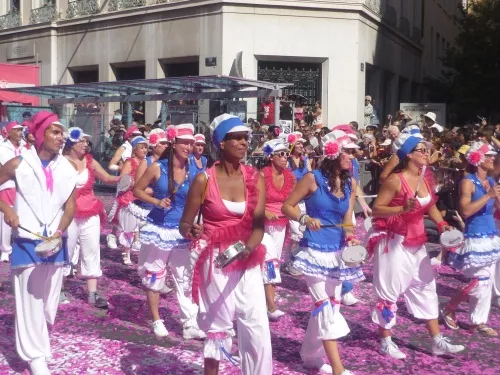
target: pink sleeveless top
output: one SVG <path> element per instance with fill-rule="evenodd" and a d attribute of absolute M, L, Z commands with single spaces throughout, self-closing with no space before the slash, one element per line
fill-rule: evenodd
<path fill-rule="evenodd" d="M 264 175 L 266 187 L 266 204 L 265 209 L 279 216 L 283 216 L 281 209 L 283 203 L 289 196 L 295 185 L 295 177 L 292 172 L 285 168 L 283 171 L 284 177 L 284 185 L 279 190 L 274 184 L 272 172 L 272 167 L 268 166 L 261 170 Z M 273 222 L 266 220 L 266 224 L 281 225 L 286 225 L 290 221 L 285 216 Z"/>
<path fill-rule="evenodd" d="M 403 246 L 414 247 L 424 245 L 427 241 L 427 236 L 425 231 L 424 220 L 423 218 L 428 209 L 434 205 L 437 199 L 432 193 L 431 186 L 426 177 L 424 180 L 431 198 L 430 202 L 423 206 L 417 201 L 415 210 L 400 215 L 396 215 L 388 218 L 377 218 L 373 220 L 373 226 L 375 230 L 386 231 L 390 239 L 394 234 L 398 234 L 404 236 Z M 398 173 L 401 183 L 401 190 L 388 205 L 391 207 L 403 206 L 408 199 L 414 196 L 414 192 L 411 189 L 401 173 Z M 377 243 L 369 242 L 367 248 L 371 252 Z M 379 236 L 373 239 L 379 240 L 383 237 Z M 387 247 L 384 252 L 387 252 Z"/>
<path fill-rule="evenodd" d="M 254 211 L 258 202 L 258 187 L 259 173 L 255 168 L 241 164 L 246 191 L 246 206 L 245 213 L 240 217 L 229 211 L 222 201 L 216 179 L 215 165 L 206 171 L 208 176 L 205 199 L 201 209 L 203 217 L 203 232 L 200 238 L 208 243 L 204 249 L 199 244 L 199 240 L 193 242 L 190 250 L 201 252 L 195 267 L 193 281 L 193 298 L 195 302 L 199 301 L 198 295 L 199 285 L 203 283 L 201 270 L 208 258 L 213 265 L 214 249 L 219 248 L 222 252 L 235 242 L 240 241 L 247 242 L 253 231 L 253 219 Z M 263 264 L 266 251 L 264 245 L 259 245 L 246 260 L 236 261 L 224 269 L 224 273 L 236 270 L 245 270 Z"/>
<path fill-rule="evenodd" d="M 94 195 L 95 174 L 92 165 L 93 159 L 91 154 L 85 155 L 86 163 L 86 167 L 88 171 L 88 179 L 84 186 L 76 189 L 76 208 L 74 217 L 80 219 L 86 219 L 96 215 L 100 215 L 101 225 L 105 225 L 106 219 L 103 203 Z"/>
<path fill-rule="evenodd" d="M 133 193 L 133 186 L 128 190 L 118 195 L 116 199 L 118 206 L 115 216 L 111 222 L 116 224 L 118 219 L 118 214 L 121 209 L 127 207 L 131 202 L 135 200 Z M 133 157 L 126 160 L 130 160 L 131 166 L 131 171 L 130 175 L 135 185 L 135 177 L 137 169 L 140 164 Z"/>

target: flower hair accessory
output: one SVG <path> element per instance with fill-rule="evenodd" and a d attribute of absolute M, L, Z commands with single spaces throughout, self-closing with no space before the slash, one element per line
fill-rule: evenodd
<path fill-rule="evenodd" d="M 177 128 L 176 130 L 175 126 L 169 126 L 166 132 L 168 141 L 172 142 L 176 140 L 175 139 L 177 134 Z"/>
<path fill-rule="evenodd" d="M 327 158 L 332 159 L 336 159 L 340 154 L 340 148 L 337 142 L 333 141 L 330 141 L 324 145 L 324 154 Z"/>
<path fill-rule="evenodd" d="M 472 165 L 477 167 L 478 166 L 484 161 L 484 153 L 483 153 L 479 151 L 473 151 L 467 154 L 467 162 Z"/>
<path fill-rule="evenodd" d="M 466 155 L 466 159 L 468 163 L 476 167 L 480 165 L 485 159 L 485 155 L 495 155 L 497 154 L 491 146 L 487 144 L 480 142 L 474 142 L 471 146 L 469 150 Z"/>
<path fill-rule="evenodd" d="M 278 127 L 277 126 L 274 130 L 274 134 L 277 136 L 279 136 L 280 132 L 280 128 Z"/>
<path fill-rule="evenodd" d="M 273 147 L 272 147 L 268 144 L 262 149 L 264 150 L 262 150 L 264 154 L 268 157 L 272 154 L 274 150 Z"/>
<path fill-rule="evenodd" d="M 297 140 L 297 135 L 293 133 L 292 133 L 288 135 L 287 139 L 287 143 L 292 144 L 294 144 Z"/>
<path fill-rule="evenodd" d="M 79 142 L 83 137 L 83 130 L 77 127 L 73 127 L 73 128 L 68 129 L 68 140 L 69 140 L 74 143 Z"/>

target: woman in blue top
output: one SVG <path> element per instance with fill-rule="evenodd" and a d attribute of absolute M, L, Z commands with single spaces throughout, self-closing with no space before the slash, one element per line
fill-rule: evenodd
<path fill-rule="evenodd" d="M 195 143 L 193 147 L 192 153 L 189 157 L 190 175 L 194 178 L 198 173 L 206 171 L 207 167 L 207 158 L 202 155 L 204 151 L 205 144 L 206 144 L 205 140 L 205 136 L 202 134 L 194 134 Z"/>
<path fill-rule="evenodd" d="M 184 339 L 199 338 L 204 338 L 205 334 L 199 329 L 196 320 L 199 307 L 191 301 L 189 290 L 185 287 L 184 270 L 190 263 L 189 240 L 184 239 L 179 232 L 179 224 L 185 204 L 191 181 L 189 171 L 188 158 L 194 143 L 194 128 L 192 124 L 183 124 L 167 129 L 167 139 L 173 143 L 169 150 L 168 158 L 157 161 L 148 168 L 135 186 L 134 195 L 139 199 L 154 206 L 147 217 L 147 223 L 141 228 L 140 239 L 142 245 L 138 265 L 138 272 L 143 284 L 147 289 L 147 296 L 148 304 L 153 320 L 152 330 L 157 337 L 167 337 L 168 332 L 159 314 L 159 291 L 165 287 L 166 268 L 168 262 L 177 291 Z M 147 193 L 148 186 L 153 186 L 153 197 Z"/>
<path fill-rule="evenodd" d="M 153 129 L 148 137 L 149 144 L 152 149 L 152 153 L 140 162 L 136 172 L 135 179 L 138 182 L 144 173 L 149 166 L 161 158 L 168 146 L 168 141 L 166 137 L 166 132 L 162 129 Z M 129 204 L 129 205 L 126 209 L 128 212 L 143 222 L 145 221 L 149 213 L 154 206 L 138 199 Z M 137 237 L 132 244 L 132 249 L 138 251 L 139 251 L 141 246 L 139 241 L 138 233 Z M 145 191 L 148 195 L 153 196 L 153 189 L 150 185 Z"/>
<path fill-rule="evenodd" d="M 469 318 L 472 329 L 486 336 L 498 336 L 497 332 L 486 325 L 491 305 L 492 289 L 496 263 L 500 260 L 500 240 L 493 216 L 494 208 L 500 208 L 500 187 L 491 177 L 487 177 L 488 172 L 494 170 L 494 160 L 497 153 L 487 144 L 477 142 L 472 145 L 465 157 L 473 170 L 460 182 L 460 193 L 459 204 L 462 215 L 465 219 L 465 245 L 448 254 L 450 265 L 461 272 L 472 281 L 454 296 L 442 310 L 442 315 L 447 326 L 452 329 L 459 329 L 455 315 L 456 308 L 462 301 L 469 300 Z"/>
<path fill-rule="evenodd" d="M 340 313 L 339 308 L 342 281 L 358 281 L 363 279 L 361 267 L 347 268 L 341 258 L 341 249 L 345 246 L 358 245 L 359 241 L 353 237 L 352 214 L 355 197 L 356 181 L 350 176 L 353 154 L 358 146 L 351 141 L 345 132 L 335 131 L 323 136 L 324 153 L 325 157 L 319 169 L 305 175 L 284 203 L 282 209 L 283 214 L 307 227 L 297 253 L 294 258 L 293 266 L 304 274 L 314 304 L 300 353 L 305 367 L 319 369 L 320 372 L 338 375 L 353 374 L 349 370 L 345 370 L 340 359 L 336 340 L 348 334 L 349 330 L 346 322 Z M 297 204 L 305 199 L 307 214 L 301 214 Z M 332 225 L 347 224 L 344 228 L 337 227 L 321 228 L 321 225 Z M 325 353 L 329 360 L 329 365 L 322 362 Z"/>

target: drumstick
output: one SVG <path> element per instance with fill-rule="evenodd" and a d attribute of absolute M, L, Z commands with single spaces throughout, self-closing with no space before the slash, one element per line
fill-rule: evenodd
<path fill-rule="evenodd" d="M 417 185 L 414 196 L 414 198 L 417 198 L 418 191 L 421 185 L 424 178 L 425 173 L 426 169 L 426 165 L 425 164 L 422 168 L 421 173 L 418 180 Z"/>
<path fill-rule="evenodd" d="M 19 225 L 18 227 L 23 230 L 37 237 L 46 241 L 50 239 L 39 234 L 33 232 Z"/>
<path fill-rule="evenodd" d="M 329 224 L 325 225 L 321 225 L 321 228 L 325 228 L 338 227 L 354 227 L 354 225 L 352 224 Z"/>

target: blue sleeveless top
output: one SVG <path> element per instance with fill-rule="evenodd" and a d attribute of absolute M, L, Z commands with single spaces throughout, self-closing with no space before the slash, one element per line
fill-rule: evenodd
<path fill-rule="evenodd" d="M 189 172 L 189 168 L 187 165 L 186 178 L 180 186 L 176 184 L 175 200 L 169 209 L 165 209 L 155 206 L 152 209 L 147 218 L 148 222 L 152 223 L 158 226 L 169 228 L 178 228 L 186 201 L 190 185 L 192 181 Z M 168 159 L 164 159 L 156 162 L 159 164 L 161 173 L 160 177 L 154 187 L 154 197 L 159 200 L 169 197 L 168 180 Z"/>
<path fill-rule="evenodd" d="M 296 177 L 296 181 L 297 183 L 303 178 L 306 173 L 308 173 L 308 159 L 305 155 L 303 160 L 304 162 L 304 166 L 301 170 L 298 166 L 296 169 L 292 169 L 291 163 L 289 159 L 288 163 L 288 167 Z"/>
<path fill-rule="evenodd" d="M 352 158 L 352 165 L 353 167 L 352 176 L 358 184 L 360 180 L 360 166 L 358 161 L 355 157 L 353 160 Z"/>
<path fill-rule="evenodd" d="M 189 169 L 190 175 L 189 177 L 191 181 L 195 179 L 194 178 L 198 173 L 206 171 L 207 167 L 207 159 L 205 156 L 201 156 L 202 167 L 200 169 L 197 164 L 194 155 L 190 154 L 189 157 Z"/>
<path fill-rule="evenodd" d="M 491 235 L 496 235 L 497 231 L 493 215 L 494 211 L 494 199 L 490 199 L 486 205 L 482 207 L 479 211 L 465 220 L 466 227 L 465 228 L 464 234 L 466 238 L 474 238 L 483 237 Z M 469 174 L 463 178 L 472 180 L 475 188 L 471 198 L 471 202 L 477 201 L 487 193 L 485 189 L 476 174 Z M 487 177 L 487 181 L 489 182 L 491 189 L 495 184 L 494 179 L 491 177 Z"/>
<path fill-rule="evenodd" d="M 139 199 L 135 199 L 133 203 L 140 207 L 144 209 L 148 209 L 149 210 L 153 208 L 153 205 L 149 203 L 147 203 Z M 147 163 L 147 167 L 149 167 L 152 163 L 152 156 L 149 156 L 145 158 L 145 159 Z M 151 185 L 150 187 L 152 187 Z"/>
<path fill-rule="evenodd" d="M 306 211 L 310 217 L 320 220 L 322 224 L 342 224 L 346 213 L 349 207 L 351 192 L 351 184 L 350 180 L 346 183 L 343 197 L 339 198 L 333 195 L 329 188 L 327 180 L 322 174 L 320 170 L 315 170 L 311 172 L 314 176 L 318 188 L 315 192 L 305 199 Z M 341 249 L 344 245 L 345 240 L 343 228 L 332 227 L 330 228 L 323 228 L 317 231 L 306 230 L 300 244 L 303 247 L 307 247 L 324 252 L 335 252 Z"/>

